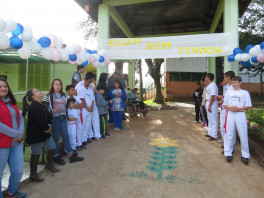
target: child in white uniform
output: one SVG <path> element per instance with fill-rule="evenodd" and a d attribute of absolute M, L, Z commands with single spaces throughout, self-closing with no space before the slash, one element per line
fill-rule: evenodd
<path fill-rule="evenodd" d="M 83 105 L 82 107 L 82 102 L 79 97 L 74 94 L 76 93 L 75 88 L 73 85 L 67 85 L 66 88 L 67 95 L 67 99 L 72 98 L 73 98 L 77 101 L 75 101 L 74 109 L 76 109 L 78 114 L 77 125 L 77 138 L 78 142 L 77 145 L 76 150 L 81 150 L 82 148 L 86 148 L 85 145 L 86 145 L 85 140 L 82 139 L 83 135 L 83 127 L 82 112 L 81 112 Z"/>
<path fill-rule="evenodd" d="M 237 130 L 240 137 L 242 155 L 241 159 L 243 163 L 247 165 L 250 157 L 249 151 L 248 140 L 248 131 L 247 120 L 245 110 L 251 109 L 252 105 L 251 99 L 249 93 L 245 90 L 241 90 L 240 85 L 242 84 L 242 80 L 240 76 L 236 76 L 232 79 L 232 83 L 234 90 L 228 91 L 225 97 L 224 103 L 224 107 L 227 108 L 226 123 L 226 131 L 224 143 L 224 155 L 226 156 L 227 162 L 231 162 L 233 159 L 232 153 L 234 145 L 234 136 Z"/>
<path fill-rule="evenodd" d="M 77 141 L 77 120 L 78 114 L 76 109 L 74 109 L 75 102 L 76 102 L 74 98 L 69 98 L 67 101 L 67 122 L 69 137 L 70 142 L 72 150 L 75 151 L 76 151 Z"/>
<path fill-rule="evenodd" d="M 93 96 L 94 96 L 93 92 L 89 87 L 95 76 L 92 72 L 87 72 L 87 73 L 83 82 L 84 82 L 83 87 L 81 84 L 79 87 L 77 91 L 77 96 L 79 96 L 81 101 L 82 101 L 83 106 L 82 110 L 83 124 L 83 137 L 82 139 L 86 141 L 90 138 L 88 133 L 89 131 L 89 127 L 91 126 L 91 122 L 94 102 Z M 77 87 L 76 85 L 75 89 Z"/>
<path fill-rule="evenodd" d="M 209 141 L 216 140 L 218 136 L 217 134 L 218 128 L 218 103 L 216 99 L 216 98 L 218 95 L 218 88 L 214 82 L 213 83 L 214 78 L 214 74 L 210 73 L 209 72 L 206 76 L 207 87 L 206 90 L 206 107 L 209 125 L 208 126 L 208 134 L 204 136 L 209 137 Z"/>

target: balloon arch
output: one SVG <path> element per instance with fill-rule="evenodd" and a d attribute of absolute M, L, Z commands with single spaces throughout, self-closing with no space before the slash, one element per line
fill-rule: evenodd
<path fill-rule="evenodd" d="M 239 48 L 235 48 L 233 51 L 233 54 L 229 55 L 227 59 L 228 59 L 229 62 L 233 62 L 235 61 L 239 62 L 243 65 L 247 67 L 250 67 L 259 63 L 264 63 L 264 41 L 259 45 L 255 45 L 255 46 L 252 44 L 247 45 L 246 50 L 245 48 L 245 53 L 243 53 L 243 50 Z"/>
<path fill-rule="evenodd" d="M 24 26 L 12 20 L 4 20 L 0 18 L 0 50 L 4 50 L 10 47 L 13 49 L 18 50 L 18 54 L 22 59 L 26 59 L 30 58 L 31 54 L 41 54 L 44 59 L 48 60 L 52 60 L 56 62 L 61 61 L 69 61 L 70 64 L 77 64 L 85 66 L 91 63 L 97 67 L 104 67 L 109 65 L 111 61 L 105 57 L 104 58 L 105 50 L 98 51 L 82 48 L 79 44 L 65 47 L 67 48 L 62 48 L 63 44 L 63 40 L 53 34 L 38 38 L 34 38 L 32 29 L 28 26 Z"/>

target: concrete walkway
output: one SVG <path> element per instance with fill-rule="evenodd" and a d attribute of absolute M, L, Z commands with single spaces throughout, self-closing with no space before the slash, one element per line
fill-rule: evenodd
<path fill-rule="evenodd" d="M 119 132 L 113 132 L 111 127 L 111 137 L 101 140 L 95 141 L 89 145 L 87 149 L 79 152 L 79 155 L 85 157 L 85 161 L 72 164 L 67 161 L 66 166 L 60 166 L 61 172 L 56 174 L 45 171 L 41 174 L 45 177 L 45 181 L 41 183 L 29 183 L 23 184 L 19 190 L 28 193 L 30 198 L 38 198 L 57 197 L 69 198 L 73 197 L 106 198 L 162 198 L 160 197 L 173 198 L 179 197 L 186 198 L 196 198 L 205 197 L 212 198 L 235 197 L 260 198 L 264 197 L 264 171 L 252 158 L 248 166 L 244 165 L 240 160 L 240 147 L 236 144 L 234 160 L 231 164 L 227 163 L 221 152 L 220 144 L 216 142 L 209 142 L 204 136 L 203 130 L 194 123 L 194 111 L 193 107 L 189 105 L 179 104 L 177 110 L 157 111 L 150 111 L 147 118 L 134 118 L 123 123 L 123 130 Z"/>

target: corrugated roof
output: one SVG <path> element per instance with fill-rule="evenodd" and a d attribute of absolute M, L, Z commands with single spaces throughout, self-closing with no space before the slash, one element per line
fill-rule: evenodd
<path fill-rule="evenodd" d="M 135 36 L 162 34 L 179 33 L 190 32 L 209 31 L 215 13 L 220 0 L 164 0 L 163 1 L 117 6 L 115 8 Z M 89 15 L 96 21 L 98 20 L 98 5 L 103 2 L 100 0 L 75 0 L 84 10 L 88 11 Z M 112 19 L 110 21 L 110 37 L 114 38 L 117 37 L 126 37 L 124 34 Z M 239 16 L 242 16 L 251 1 L 252 0 L 239 0 Z M 216 31 L 217 32 L 223 32 L 223 20 L 221 19 Z M 88 7 L 90 9 L 84 9 Z"/>

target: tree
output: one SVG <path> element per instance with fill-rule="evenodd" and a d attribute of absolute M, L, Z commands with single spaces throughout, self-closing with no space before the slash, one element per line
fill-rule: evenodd
<path fill-rule="evenodd" d="M 141 59 L 138 59 L 137 62 L 137 67 L 139 71 L 140 79 L 140 100 L 143 101 L 143 85 L 142 70 L 142 63 Z"/>
<path fill-rule="evenodd" d="M 145 59 L 145 60 L 147 64 L 150 76 L 153 78 L 155 84 L 156 90 L 156 96 L 154 101 L 158 103 L 164 103 L 164 99 L 162 95 L 161 84 L 160 80 L 161 78 L 161 74 L 160 72 L 161 66 L 164 61 L 163 57 L 162 59 Z"/>
<path fill-rule="evenodd" d="M 240 34 L 239 36 L 240 48 L 245 49 L 247 45 L 252 44 L 256 45 L 261 43 L 264 39 L 264 25 L 263 27 L 264 19 L 264 0 L 252 0 L 252 1 L 245 12 L 245 13 L 241 18 L 239 22 Z M 262 77 L 264 72 L 264 64 L 259 63 L 250 67 L 249 68 L 242 65 L 240 65 L 240 71 L 244 70 L 245 69 L 254 73 L 253 76 L 260 75 L 261 92 L 261 96 L 263 96 L 263 91 L 262 87 L 263 85 L 263 81 Z"/>
<path fill-rule="evenodd" d="M 248 7 L 244 14 L 241 18 L 239 22 L 240 33 L 241 32 L 247 32 L 251 34 L 256 34 L 260 36 L 264 36 L 264 25 L 263 27 L 264 19 L 264 0 L 252 0 L 252 1 Z"/>
<path fill-rule="evenodd" d="M 79 23 L 78 28 L 84 31 L 85 33 L 84 39 L 89 40 L 91 38 L 93 39 L 97 37 L 98 31 L 98 25 L 88 14 L 88 18 L 84 21 L 80 22 L 80 25 Z"/>

